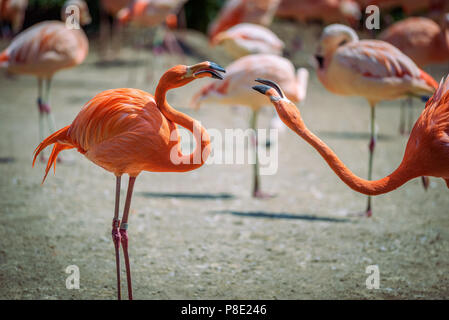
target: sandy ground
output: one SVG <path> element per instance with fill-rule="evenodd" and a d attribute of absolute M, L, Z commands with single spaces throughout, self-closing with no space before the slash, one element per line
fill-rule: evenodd
<path fill-rule="evenodd" d="M 276 174 L 262 177 L 263 190 L 277 194 L 273 199 L 257 200 L 250 197 L 251 165 L 206 165 L 196 171 L 182 174 L 164 173 L 144 173 L 137 179 L 129 228 L 131 258 L 135 299 L 405 299 L 423 298 L 440 299 L 449 297 L 449 249 L 448 190 L 443 180 L 432 178 L 428 192 L 424 191 L 418 179 L 409 182 L 394 192 L 374 198 L 374 214 L 372 218 L 355 218 L 348 215 L 364 209 L 366 197 L 354 192 L 341 182 L 312 148 L 289 130 L 279 135 L 279 168 Z M 65 162 L 58 165 L 56 175 L 50 174 L 44 185 L 40 185 L 44 169 L 43 163 L 31 168 L 32 153 L 38 142 L 38 130 L 36 100 L 36 79 L 26 76 L 9 79 L 2 76 L 0 80 L 0 215 L 0 299 L 115 299 L 115 259 L 110 235 L 114 201 L 114 176 L 91 163 L 75 150 L 62 153 Z M 369 109 L 364 99 L 339 97 L 326 92 L 312 71 L 307 101 L 301 109 L 305 121 L 312 130 L 334 149 L 344 162 L 358 175 L 366 177 Z M 147 52 L 138 57 L 129 50 L 123 51 L 123 59 L 131 62 L 108 67 L 97 66 L 94 47 L 86 62 L 78 68 L 59 73 L 55 78 L 51 99 L 58 128 L 69 124 L 86 101 L 102 90 L 130 86 L 154 92 L 155 80 L 144 80 Z M 399 110 L 400 102 L 381 103 L 377 110 L 379 138 L 375 156 L 374 176 L 379 178 L 391 172 L 400 163 L 407 138 L 398 134 Z M 208 128 L 247 128 L 249 111 L 210 105 L 195 112 L 187 108 L 192 93 L 207 82 L 199 81 L 169 94 L 172 105 L 198 119 Z M 157 79 L 166 68 L 181 61 L 191 63 L 199 59 L 159 58 L 150 57 L 150 77 Z M 365 268 L 370 265 L 379 265 L 381 289 L 367 290 Z M 65 285 L 68 265 L 77 265 L 80 270 L 80 290 L 68 290 Z M 224 66 L 228 60 L 216 51 L 207 51 L 204 39 L 192 36 L 192 43 L 203 49 L 203 54 Z M 304 46 L 304 50 L 292 56 L 297 66 L 306 65 L 314 45 Z M 267 107 L 260 119 L 259 128 L 267 127 L 273 111 Z M 436 66 L 428 70 L 437 80 L 448 70 L 447 66 Z M 127 183 L 125 178 L 122 190 L 122 207 Z M 416 110 L 423 107 L 422 102 L 415 102 Z M 277 25 L 278 32 L 289 25 Z M 308 36 L 313 42 L 314 30 Z"/>

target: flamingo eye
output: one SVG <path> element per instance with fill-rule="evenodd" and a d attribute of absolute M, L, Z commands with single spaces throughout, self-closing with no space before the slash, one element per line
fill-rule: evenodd
<path fill-rule="evenodd" d="M 341 41 L 338 45 L 339 46 L 341 46 L 347 43 L 347 40 L 345 39 Z"/>

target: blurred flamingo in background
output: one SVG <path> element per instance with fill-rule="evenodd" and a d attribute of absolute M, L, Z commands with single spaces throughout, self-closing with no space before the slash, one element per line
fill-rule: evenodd
<path fill-rule="evenodd" d="M 248 23 L 241 23 L 216 35 L 212 41 L 212 45 L 222 45 L 226 51 L 233 59 L 237 59 L 246 55 L 259 53 L 268 54 L 282 55 L 282 51 L 285 46 L 284 42 L 276 36 L 277 35 L 267 28 L 259 25 Z"/>
<path fill-rule="evenodd" d="M 435 63 L 443 63 L 449 61 L 449 13 L 443 16 L 440 26 L 431 19 L 423 17 L 411 17 L 397 22 L 389 27 L 379 35 L 379 39 L 386 41 L 392 44 L 413 60 L 418 66 L 423 67 Z"/>
<path fill-rule="evenodd" d="M 28 6 L 28 0 L 0 0 L 0 20 L 1 34 L 7 37 L 15 35 L 22 30 L 25 14 L 26 10 Z M 7 27 L 8 22 L 11 26 L 11 30 Z"/>
<path fill-rule="evenodd" d="M 117 17 L 121 25 L 129 24 L 142 30 L 144 36 L 148 34 L 148 28 L 159 27 L 165 23 L 169 28 L 165 28 L 163 32 L 164 32 L 162 43 L 165 44 L 169 51 L 173 53 L 182 54 L 182 49 L 169 29 L 177 27 L 177 19 L 176 15 L 187 0 L 134 0 L 131 5 L 120 10 L 117 14 Z M 154 40 L 153 38 L 153 47 L 156 47 L 157 33 Z"/>
<path fill-rule="evenodd" d="M 27 74 L 36 76 L 38 80 L 38 97 L 37 101 L 39 113 L 39 138 L 42 139 L 44 135 L 44 116 L 46 117 L 50 132 L 53 132 L 55 128 L 53 117 L 50 112 L 51 111 L 49 102 L 51 81 L 55 73 L 63 69 L 74 67 L 82 63 L 86 57 L 88 52 L 88 39 L 81 29 L 69 29 L 64 22 L 58 21 L 45 21 L 34 25 L 20 33 L 3 52 L 0 53 L 0 67 L 6 68 L 8 72 L 23 74 Z M 80 17 L 80 22 L 86 21 L 84 18 Z"/>
<path fill-rule="evenodd" d="M 116 254 L 117 286 L 118 299 L 121 299 L 119 246 L 121 242 L 124 255 L 128 288 L 128 297 L 132 300 L 132 288 L 128 249 L 128 218 L 134 184 L 137 176 L 143 171 L 160 172 L 185 172 L 199 168 L 204 164 L 210 152 L 210 140 L 205 128 L 195 120 L 171 107 L 166 100 L 166 94 L 168 90 L 183 86 L 196 79 L 207 77 L 222 79 L 220 72 L 226 71 L 213 62 L 203 62 L 192 66 L 178 65 L 168 70 L 161 78 L 156 89 L 155 96 L 137 89 L 112 89 L 100 93 L 86 103 L 71 125 L 64 127 L 42 141 L 36 149 L 33 164 L 40 152 L 48 146 L 54 144 L 45 172 L 44 181 L 52 165 L 55 166 L 58 155 L 62 150 L 75 148 L 87 158 L 116 176 L 116 196 L 112 235 Z M 180 140 L 176 125 L 181 125 L 192 132 L 196 142 L 196 149 L 190 155 L 183 155 L 181 151 Z M 119 218 L 120 188 L 122 174 L 129 174 L 128 190 L 121 223 Z"/>
<path fill-rule="evenodd" d="M 419 97 L 432 94 L 438 85 L 432 77 L 417 67 L 415 63 L 398 49 L 387 42 L 376 40 L 360 40 L 354 30 L 344 25 L 334 24 L 328 26 L 323 30 L 316 56 L 318 64 L 317 75 L 324 87 L 335 94 L 350 96 L 361 96 L 367 99 L 371 108 L 369 155 L 368 174 L 368 180 L 372 179 L 373 154 L 376 142 L 375 133 L 375 105 L 382 100 L 391 100 L 408 96 L 415 96 Z M 368 197 L 366 216 L 372 216 L 371 197 Z"/>
<path fill-rule="evenodd" d="M 265 26 L 271 25 L 274 15 L 281 0 L 227 0 L 227 1 L 220 11 L 215 20 L 210 24 L 208 32 L 211 42 L 215 36 L 233 26 L 243 22 L 253 23 Z"/>
<path fill-rule="evenodd" d="M 336 23 L 344 23 L 354 27 L 358 26 L 358 24 L 362 16 L 360 6 L 353 0 L 282 0 L 281 4 L 280 4 L 276 13 L 277 16 L 285 18 L 292 18 L 298 20 L 303 23 L 314 21 L 319 21 L 325 24 Z"/>
<path fill-rule="evenodd" d="M 414 61 L 421 68 L 434 63 L 440 63 L 449 62 L 449 13 L 443 16 L 441 23 L 441 27 L 431 19 L 423 17 L 412 17 L 396 22 L 380 34 L 379 39 L 391 43 Z M 411 99 L 408 99 L 409 103 L 408 132 L 410 132 L 413 122 L 413 111 L 411 103 Z M 401 115 L 400 132 L 405 134 L 405 115 L 404 106 L 402 103 L 401 110 Z"/>
<path fill-rule="evenodd" d="M 295 71 L 293 64 L 288 60 L 280 56 L 263 54 L 245 56 L 233 62 L 226 68 L 227 73 L 222 83 L 212 83 L 202 88 L 192 99 L 191 106 L 198 109 L 202 103 L 215 103 L 227 105 L 240 105 L 249 107 L 252 111 L 250 122 L 250 128 L 256 133 L 257 126 L 257 119 L 259 111 L 262 107 L 267 105 L 266 99 L 250 90 L 255 77 L 263 77 L 275 79 L 284 85 L 286 94 L 292 101 L 299 102 L 305 100 L 308 78 L 308 70 L 301 68 Z M 256 134 L 255 143 L 255 161 L 253 169 L 253 197 L 262 198 L 269 196 L 269 195 L 261 191 L 259 174 L 258 147 L 257 134 Z"/>
<path fill-rule="evenodd" d="M 114 59 L 119 54 L 122 40 L 121 29 L 117 19 L 118 12 L 123 8 L 132 4 L 134 0 L 101 0 L 100 5 L 100 38 L 99 53 L 102 60 Z"/>
<path fill-rule="evenodd" d="M 439 87 L 433 96 L 426 104 L 425 108 L 415 124 L 408 141 L 402 161 L 396 170 L 389 175 L 377 181 L 366 180 L 359 177 L 349 170 L 332 150 L 306 127 L 303 121 L 299 110 L 283 93 L 279 85 L 269 80 L 257 79 L 256 81 L 263 84 L 252 87 L 257 91 L 267 96 L 276 109 L 283 122 L 291 129 L 316 149 L 342 181 L 355 191 L 368 195 L 377 195 L 389 192 L 399 187 L 411 179 L 422 176 L 432 176 L 444 179 L 449 189 L 449 81 L 447 77 L 446 80 L 441 82 Z"/>

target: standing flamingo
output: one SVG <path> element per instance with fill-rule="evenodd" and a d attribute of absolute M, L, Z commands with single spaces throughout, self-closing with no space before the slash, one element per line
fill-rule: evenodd
<path fill-rule="evenodd" d="M 218 34 L 228 29 L 233 26 L 243 22 L 247 22 L 267 26 L 272 22 L 274 15 L 281 0 L 228 0 L 220 11 L 216 19 L 211 24 L 209 27 L 208 33 L 211 40 Z"/>
<path fill-rule="evenodd" d="M 250 54 L 262 53 L 267 54 L 282 55 L 282 51 L 285 46 L 284 42 L 276 36 L 277 35 L 267 28 L 260 25 L 249 23 L 240 23 L 216 35 L 212 40 L 212 45 L 222 45 L 227 52 L 234 60 Z"/>
<path fill-rule="evenodd" d="M 250 121 L 250 128 L 255 132 L 257 125 L 257 119 L 259 112 L 262 107 L 267 105 L 266 99 L 255 93 L 251 90 L 254 77 L 269 77 L 278 81 L 283 84 L 286 89 L 286 95 L 293 101 L 297 102 L 305 100 L 308 77 L 308 70 L 301 68 L 295 71 L 293 64 L 288 60 L 282 57 L 274 55 L 258 54 L 245 56 L 231 63 L 227 68 L 227 73 L 222 83 L 212 83 L 202 88 L 194 97 L 191 104 L 193 107 L 197 108 L 203 103 L 216 103 L 228 105 L 241 105 L 246 106 L 252 109 L 252 113 Z M 253 169 L 253 197 L 263 198 L 269 195 L 261 191 L 260 185 L 258 155 L 258 142 L 256 137 L 255 142 L 255 161 Z"/>
<path fill-rule="evenodd" d="M 366 98 L 370 104 L 371 116 L 369 154 L 368 181 L 372 179 L 373 154 L 376 142 L 375 135 L 375 105 L 382 100 L 391 100 L 408 96 L 419 96 L 432 94 L 438 85 L 433 78 L 416 66 L 413 61 L 396 48 L 387 42 L 376 40 L 359 40 L 354 30 L 344 25 L 334 24 L 326 27 L 323 31 L 316 56 L 319 65 L 317 72 L 318 77 L 326 89 L 336 94 L 348 96 L 361 96 Z M 368 197 L 366 215 L 370 217 L 372 213 L 371 202 L 371 197 Z"/>
<path fill-rule="evenodd" d="M 257 79 L 263 85 L 257 85 L 252 88 L 267 96 L 270 100 L 283 122 L 291 129 L 316 149 L 342 181 L 355 191 L 368 195 L 377 195 L 389 192 L 399 187 L 411 179 L 422 176 L 431 176 L 443 178 L 449 189 L 449 81 L 447 77 L 446 80 L 441 82 L 437 90 L 427 103 L 425 108 L 415 124 L 408 141 L 402 161 L 396 170 L 389 175 L 377 181 L 366 180 L 359 177 L 349 170 L 332 150 L 306 127 L 302 119 L 300 112 L 294 104 L 286 98 L 280 87 L 275 83 L 269 80 Z"/>
<path fill-rule="evenodd" d="M 16 34 L 22 29 L 26 10 L 28 6 L 28 0 L 0 0 L 0 26 L 3 30 L 0 30 L 2 35 L 10 35 L 11 33 L 4 24 L 5 22 L 10 23 L 11 27 L 12 35 Z"/>
<path fill-rule="evenodd" d="M 128 217 L 135 180 L 142 171 L 159 172 L 184 172 L 193 170 L 202 166 L 210 153 L 210 141 L 206 130 L 195 120 L 171 107 L 166 100 L 166 94 L 168 90 L 183 86 L 196 79 L 207 77 L 222 79 L 220 72 L 226 71 L 215 63 L 206 61 L 192 66 L 177 65 L 164 73 L 159 82 L 154 96 L 138 89 L 114 89 L 101 92 L 85 104 L 71 125 L 64 127 L 42 141 L 36 149 L 33 164 L 40 152 L 48 146 L 54 144 L 52 152 L 48 161 L 43 182 L 61 150 L 75 148 L 87 158 L 116 176 L 116 196 L 112 235 L 115 248 L 118 292 L 118 299 L 121 299 L 119 246 L 122 244 L 126 268 L 129 299 L 132 299 L 132 287 L 128 251 Z M 181 125 L 193 133 L 197 146 L 191 155 L 183 155 L 181 151 L 180 140 L 176 125 Z M 121 222 L 119 218 L 120 186 L 123 173 L 130 176 L 124 211 Z"/>
<path fill-rule="evenodd" d="M 44 116 L 46 117 L 49 129 L 52 133 L 55 128 L 53 116 L 52 116 L 49 102 L 51 81 L 55 73 L 63 69 L 74 67 L 82 63 L 87 55 L 88 51 L 88 39 L 81 29 L 69 29 L 64 22 L 58 21 L 45 21 L 34 25 L 20 33 L 3 52 L 0 53 L 0 67 L 5 67 L 9 72 L 23 74 L 27 74 L 36 76 L 38 80 L 38 97 L 37 101 L 39 113 L 39 129 L 40 141 L 44 136 Z M 85 21 L 81 17 L 80 22 Z M 43 90 L 43 83 L 46 88 Z"/>

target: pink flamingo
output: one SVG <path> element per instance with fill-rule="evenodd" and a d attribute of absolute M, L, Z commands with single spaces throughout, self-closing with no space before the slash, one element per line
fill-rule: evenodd
<path fill-rule="evenodd" d="M 250 127 L 254 132 L 257 128 L 257 119 L 260 109 L 267 104 L 266 98 L 257 94 L 251 90 L 253 81 L 257 76 L 274 79 L 284 86 L 286 95 L 293 101 L 298 102 L 305 101 L 308 78 L 308 71 L 302 67 L 296 71 L 291 61 L 279 56 L 263 54 L 256 54 L 242 57 L 229 65 L 226 69 L 227 73 L 222 83 L 212 83 L 202 88 L 199 92 L 194 95 L 191 104 L 194 108 L 199 108 L 202 103 L 216 103 L 226 105 L 240 105 L 249 107 L 252 111 L 250 122 Z M 253 197 L 262 198 L 269 196 L 261 191 L 260 184 L 258 154 L 258 142 L 255 138 L 255 162 L 253 168 Z"/>
<path fill-rule="evenodd" d="M 28 6 L 28 0 L 0 0 L 0 24 L 3 28 L 7 27 L 2 24 L 5 22 L 10 22 L 12 30 L 12 35 L 18 34 L 17 33 L 22 30 L 26 10 Z M 3 34 L 9 34 L 5 30 L 1 30 Z"/>
<path fill-rule="evenodd" d="M 334 24 L 325 28 L 322 33 L 319 46 L 315 57 L 319 65 L 317 71 L 318 77 L 326 89 L 336 94 L 348 96 L 361 96 L 367 99 L 371 108 L 371 116 L 368 171 L 368 180 L 372 179 L 373 154 L 376 142 L 375 135 L 375 105 L 382 100 L 391 100 L 408 96 L 420 96 L 432 94 L 438 85 L 433 78 L 416 66 L 413 61 L 399 50 L 387 42 L 376 40 L 359 40 L 354 30 L 344 25 Z M 369 195 L 366 212 L 367 217 L 372 215 L 371 198 Z"/>
<path fill-rule="evenodd" d="M 222 45 L 227 52 L 232 58 L 237 59 L 246 55 L 260 53 L 267 54 L 282 55 L 282 51 L 285 46 L 284 42 L 277 37 L 277 35 L 267 28 L 259 25 L 248 23 L 240 23 L 216 35 L 212 40 L 212 45 Z"/>
<path fill-rule="evenodd" d="M 45 21 L 34 25 L 20 33 L 3 52 L 0 53 L 0 67 L 6 68 L 9 72 L 13 73 L 35 75 L 38 80 L 38 97 L 37 101 L 39 113 L 39 131 L 40 139 L 43 139 L 44 133 L 44 116 L 47 120 L 49 129 L 52 133 L 55 129 L 54 120 L 51 111 L 49 101 L 51 81 L 55 73 L 63 69 L 71 68 L 82 63 L 87 55 L 88 51 L 88 39 L 81 29 L 69 29 L 64 22 L 58 21 Z"/>

